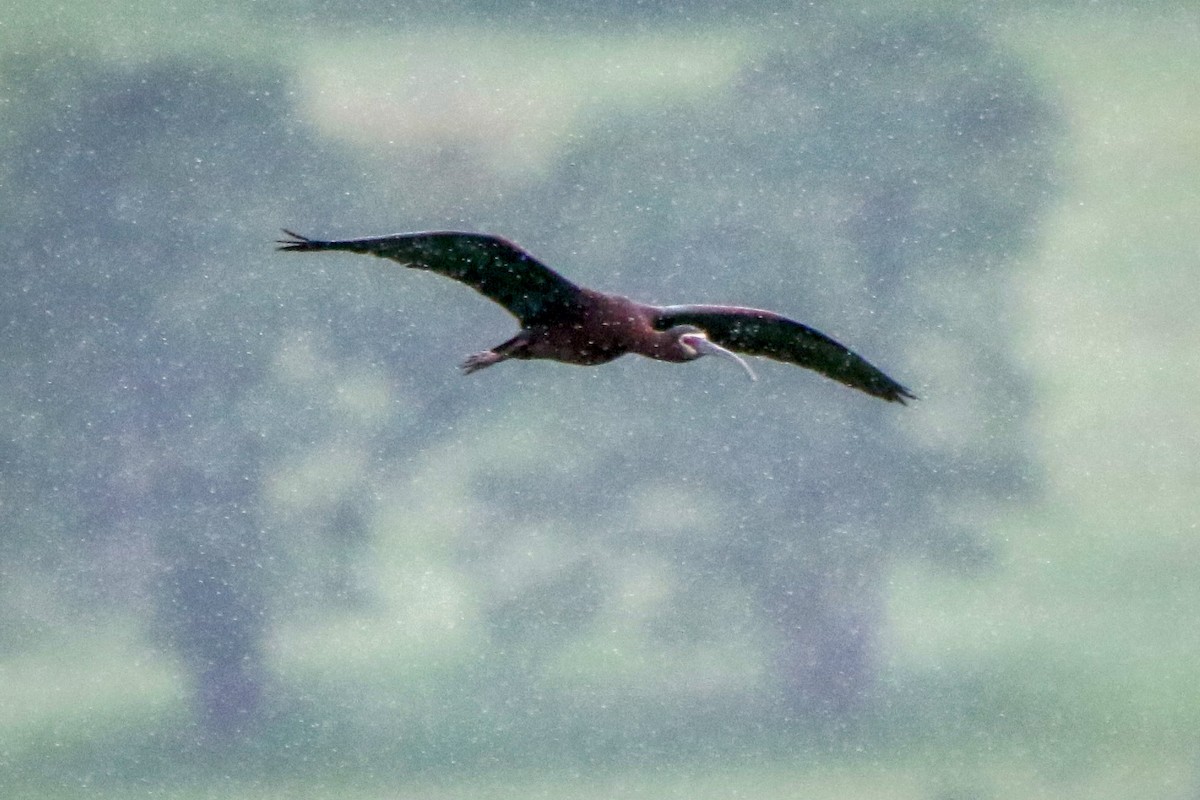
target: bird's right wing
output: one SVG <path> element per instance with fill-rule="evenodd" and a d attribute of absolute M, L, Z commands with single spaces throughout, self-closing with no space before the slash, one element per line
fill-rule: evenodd
<path fill-rule="evenodd" d="M 654 324 L 657 329 L 665 330 L 676 325 L 693 325 L 703 330 L 710 340 L 731 350 L 766 357 L 812 369 L 846 385 L 891 402 L 905 403 L 906 399 L 916 399 L 914 394 L 860 356 L 833 339 L 810 327 L 769 311 L 747 308 L 707 305 L 682 305 L 657 308 Z"/>
<path fill-rule="evenodd" d="M 539 261 L 526 251 L 508 240 L 492 235 L 457 232 L 428 232 L 346 240 L 323 240 L 311 239 L 284 229 L 289 239 L 279 241 L 280 250 L 297 251 L 335 250 L 369 254 L 394 260 L 406 266 L 431 271 L 464 283 L 505 308 L 525 325 L 575 306 L 582 290 Z"/>

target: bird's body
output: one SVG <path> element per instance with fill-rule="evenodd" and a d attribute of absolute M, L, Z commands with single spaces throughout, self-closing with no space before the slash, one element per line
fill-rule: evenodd
<path fill-rule="evenodd" d="M 818 331 L 769 311 L 740 307 L 691 305 L 662 307 L 643 304 L 624 297 L 578 287 L 511 242 L 496 236 L 454 232 L 417 233 L 349 240 L 321 241 L 285 231 L 291 238 L 280 242 L 280 249 L 302 251 L 337 250 L 381 256 L 415 268 L 430 270 L 467 284 L 512 313 L 523 326 L 516 336 L 493 349 L 469 357 L 462 366 L 467 374 L 507 359 L 545 359 L 586 366 L 603 364 L 630 353 L 668 362 L 687 362 L 709 353 L 736 360 L 754 378 L 753 371 L 733 350 L 811 368 L 845 384 L 886 400 L 901 403 L 916 396 L 859 356 Z"/>
<path fill-rule="evenodd" d="M 536 322 L 524 328 L 518 336 L 495 349 L 506 353 L 511 358 L 556 360 L 564 363 L 589 366 L 607 363 L 623 355 L 632 353 L 659 360 L 678 362 L 690 360 L 687 352 L 679 347 L 677 336 L 654 328 L 655 317 L 649 308 L 624 297 L 585 289 L 580 294 L 581 305 L 565 309 L 552 323 Z"/>

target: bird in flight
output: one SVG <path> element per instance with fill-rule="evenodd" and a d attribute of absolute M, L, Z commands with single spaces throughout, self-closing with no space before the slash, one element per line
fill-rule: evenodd
<path fill-rule="evenodd" d="M 346 240 L 314 240 L 285 229 L 288 238 L 278 241 L 280 251 L 344 251 L 388 258 L 405 266 L 431 271 L 464 283 L 505 308 L 518 320 L 522 329 L 507 342 L 467 358 L 461 366 L 466 375 L 508 359 L 549 359 L 575 365 L 599 365 L 629 353 L 669 362 L 688 362 L 709 354 L 738 362 L 753 381 L 757 376 L 739 353 L 764 357 L 809 368 L 846 385 L 890 402 L 904 403 L 916 395 L 857 354 L 819 331 L 768 310 L 717 305 L 654 306 L 575 285 L 514 243 L 494 235 L 458 232 L 425 232 Z"/>

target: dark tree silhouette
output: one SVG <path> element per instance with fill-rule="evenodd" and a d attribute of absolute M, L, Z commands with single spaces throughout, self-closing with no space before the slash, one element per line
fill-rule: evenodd
<path fill-rule="evenodd" d="M 271 356 L 262 339 L 278 324 L 280 284 L 246 264 L 255 237 L 244 222 L 276 204 L 276 174 L 303 172 L 293 153 L 324 156 L 291 120 L 281 77 L 269 71 L 169 61 L 132 68 L 103 66 L 71 58 L 39 58 L 7 65 L 22 111 L 9 153 L 6 240 L 17 257 L 8 264 L 3 299 L 9 340 L 23 356 L 6 388 L 10 404 L 52 421 L 53 433 L 16 440 L 31 500 L 57 516 L 60 525 L 39 528 L 45 545 L 74 556 L 55 562 L 77 588 L 94 581 L 93 591 L 125 601 L 146 597 L 157 621 L 152 628 L 178 653 L 192 678 L 199 720 L 214 736 L 229 736 L 255 722 L 263 708 L 262 640 L 268 612 L 265 591 L 272 580 L 258 494 L 264 445 L 239 417 L 239 404 Z M 303 183 L 289 188 L 302 201 Z"/>
<path fill-rule="evenodd" d="M 803 38 L 760 58 L 721 101 L 609 119 L 568 153 L 543 205 L 560 210 L 536 231 L 576 257 L 571 273 L 606 289 L 605 276 L 619 272 L 622 287 L 641 296 L 680 292 L 659 276 L 706 278 L 697 299 L 767 305 L 817 322 L 851 320 L 856 346 L 911 380 L 917 394 L 967 409 L 952 436 L 925 436 L 919 424 L 905 432 L 870 406 L 807 390 L 802 402 L 721 405 L 713 396 L 688 406 L 689 424 L 678 438 L 666 424 L 646 426 L 639 436 L 657 445 L 623 452 L 620 469 L 603 474 L 614 516 L 630 516 L 622 504 L 638 496 L 645 476 L 662 474 L 664 457 L 728 508 L 739 508 L 735 528 L 716 538 L 645 533 L 687 577 L 683 585 L 732 575 L 751 589 L 778 638 L 778 673 L 787 707 L 804 717 L 838 718 L 863 704 L 873 690 L 884 573 L 898 554 L 917 552 L 957 565 L 986 562 L 991 547 L 985 530 L 962 528 L 953 509 L 976 498 L 1013 498 L 1032 486 L 1021 430 L 1029 390 L 1013 357 L 1006 310 L 1010 287 L 1005 267 L 1032 239 L 1039 215 L 1054 195 L 1057 122 L 1033 81 L 967 17 L 881 13 L 862 16 L 830 8 L 812 16 Z M 703 607 L 690 592 L 680 596 L 680 623 Z M 655 394 L 687 391 L 670 375 Z M 943 352 L 954 356 L 926 364 L 921 352 Z M 830 316 L 812 318 L 825 305 Z"/>

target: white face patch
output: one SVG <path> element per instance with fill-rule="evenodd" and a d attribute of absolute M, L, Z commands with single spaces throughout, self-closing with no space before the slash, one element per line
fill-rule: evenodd
<path fill-rule="evenodd" d="M 700 357 L 701 353 L 697 344 L 697 340 L 702 340 L 707 341 L 703 336 L 696 334 L 686 334 L 680 337 L 680 343 L 689 356 Z"/>

